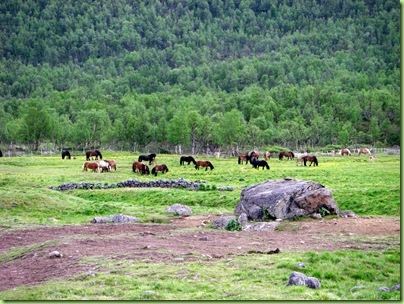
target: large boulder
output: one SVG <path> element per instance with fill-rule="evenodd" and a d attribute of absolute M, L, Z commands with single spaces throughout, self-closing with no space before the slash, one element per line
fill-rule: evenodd
<path fill-rule="evenodd" d="M 269 181 L 251 186 L 242 190 L 239 202 L 234 211 L 238 215 L 243 213 L 247 214 L 248 218 L 253 220 L 262 219 L 289 219 L 301 216 L 308 216 L 324 211 L 324 209 L 328 210 L 329 214 L 339 214 L 340 212 L 333 199 L 331 190 L 318 183 L 311 181 L 284 179 L 285 180 Z"/>

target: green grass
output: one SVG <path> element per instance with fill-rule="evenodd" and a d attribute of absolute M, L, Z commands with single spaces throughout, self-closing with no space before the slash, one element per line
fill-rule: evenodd
<path fill-rule="evenodd" d="M 142 176 L 131 171 L 131 164 L 138 156 L 131 153 L 104 151 L 104 158 L 116 159 L 118 168 L 117 172 L 98 174 L 80 171 L 85 156 L 80 156 L 75 160 L 62 160 L 60 156 L 46 157 L 4 157 L 0 159 L 0 228 L 12 227 L 10 223 L 21 223 L 44 224 L 48 218 L 56 218 L 60 224 L 87 223 L 92 217 L 120 213 L 136 214 L 146 222 L 149 214 L 165 216 L 162 211 L 168 206 L 177 203 L 188 205 L 196 215 L 211 212 L 232 212 L 238 202 L 242 188 L 261 182 L 289 177 L 319 182 L 332 190 L 335 201 L 341 210 L 349 209 L 360 215 L 400 216 L 400 156 L 378 155 L 377 161 L 371 164 L 366 156 L 339 157 L 319 156 L 319 167 L 296 167 L 294 161 L 280 161 L 276 159 L 270 159 L 270 170 L 255 170 L 249 165 L 237 165 L 237 158 L 219 159 L 197 155 L 195 159 L 210 159 L 216 168 L 212 171 L 197 170 L 191 165 L 179 166 L 179 155 L 159 155 L 156 162 L 168 164 L 170 171 L 164 175 L 152 176 Z M 130 179 L 137 179 L 141 181 L 149 181 L 155 179 L 177 179 L 181 177 L 189 181 L 202 181 L 211 187 L 232 186 L 235 191 L 192 191 L 183 189 L 131 188 L 57 191 L 47 188 L 65 183 L 91 182 L 109 185 Z"/>
<path fill-rule="evenodd" d="M 166 207 L 176 203 L 188 205 L 195 215 L 220 212 L 232 213 L 239 200 L 242 189 L 253 184 L 290 177 L 318 182 L 331 189 L 337 205 L 341 210 L 349 209 L 361 216 L 400 216 L 400 156 L 378 154 L 376 162 L 371 164 L 366 156 L 339 157 L 319 156 L 319 167 L 297 167 L 294 161 L 269 160 L 270 170 L 255 170 L 249 165 L 237 165 L 237 158 L 221 159 L 203 156 L 195 156 L 196 160 L 205 159 L 211 160 L 215 167 L 213 171 L 196 170 L 192 165 L 179 166 L 179 155 L 158 155 L 157 163 L 165 163 L 171 171 L 163 175 L 153 176 L 141 176 L 132 172 L 131 165 L 137 158 L 137 154 L 111 151 L 103 151 L 104 158 L 117 160 L 118 172 L 98 174 L 80 171 L 85 157 L 80 155 L 77 160 L 62 160 L 60 156 L 0 158 L 0 229 L 4 230 L 49 225 L 76 224 L 88 224 L 93 217 L 122 213 L 140 218 L 143 223 L 166 223 L 172 215 L 163 212 Z M 198 261 L 168 261 L 164 263 L 102 257 L 85 258 L 82 262 L 98 268 L 96 277 L 84 274 L 59 282 L 51 282 L 31 287 L 21 287 L 0 293 L 0 299 L 17 300 L 84 300 L 298 300 L 400 300 L 400 293 L 396 291 L 387 293 L 375 289 L 381 286 L 391 287 L 400 281 L 400 253 L 396 239 L 392 242 L 380 237 L 378 251 L 363 252 L 359 250 L 351 250 L 332 252 L 284 252 L 278 255 L 259 255 L 235 256 L 230 259 L 209 259 L 205 256 L 198 257 Z M 158 179 L 177 179 L 181 177 L 189 181 L 201 181 L 211 186 L 232 186 L 235 191 L 192 191 L 183 189 L 132 188 L 56 191 L 48 188 L 65 183 L 79 182 L 106 183 L 111 184 L 131 179 L 146 181 Z M 315 290 L 299 286 L 285 287 L 291 271 L 301 271 L 320 280 L 323 288 Z M 50 245 L 44 243 L 28 247 L 15 248 L 0 255 L 0 263 L 7 263 L 35 249 Z M 297 262 L 305 262 L 306 268 L 298 269 Z M 352 287 L 361 285 L 366 288 L 351 291 Z"/>
<path fill-rule="evenodd" d="M 202 256 L 198 261 L 178 261 L 173 260 L 161 263 L 103 257 L 88 257 L 82 262 L 99 268 L 93 276 L 85 273 L 61 282 L 54 282 L 32 287 L 22 287 L 0 293 L 1 298 L 11 300 L 32 300 L 45 298 L 49 300 L 115 300 L 119 299 L 134 300 L 297 300 L 396 300 L 400 298 L 400 291 L 386 293 L 375 289 L 381 286 L 392 286 L 401 280 L 397 270 L 400 260 L 398 251 L 375 252 L 367 253 L 352 251 L 338 251 L 333 253 L 323 252 L 286 252 L 276 255 L 248 255 L 214 261 Z M 321 289 L 316 290 L 300 286 L 286 286 L 291 271 L 298 271 L 310 276 L 318 278 L 321 283 Z M 300 269 L 296 262 L 303 262 L 307 267 Z M 364 288 L 351 291 L 354 286 L 363 286 Z"/>

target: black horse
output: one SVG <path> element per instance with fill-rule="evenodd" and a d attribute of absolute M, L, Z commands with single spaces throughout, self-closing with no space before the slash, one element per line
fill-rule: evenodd
<path fill-rule="evenodd" d="M 67 159 L 71 159 L 71 156 L 68 150 L 63 150 L 62 153 L 62 159 L 66 159 L 64 158 L 67 157 Z"/>
<path fill-rule="evenodd" d="M 195 166 L 196 164 L 196 163 L 195 159 L 191 156 L 181 156 L 180 161 L 180 165 L 184 165 L 186 161 L 188 165 L 192 162 Z"/>
<path fill-rule="evenodd" d="M 102 156 L 100 152 L 97 150 L 90 150 L 92 151 L 87 151 L 86 154 L 86 160 L 89 161 L 90 159 L 90 157 L 95 157 L 95 161 L 96 159 L 97 161 L 99 156 L 102 161 Z"/>
<path fill-rule="evenodd" d="M 258 167 L 262 167 L 263 171 L 265 168 L 269 170 L 270 168 L 268 164 L 265 160 L 259 160 L 255 158 L 252 158 L 251 161 L 250 161 L 253 166 L 253 168 L 258 169 L 260 168 Z"/>
<path fill-rule="evenodd" d="M 155 161 L 156 155 L 157 154 L 151 153 L 153 154 L 145 155 L 140 155 L 138 158 L 138 162 L 142 162 L 143 160 L 148 161 L 149 161 L 149 165 L 150 165 Z"/>

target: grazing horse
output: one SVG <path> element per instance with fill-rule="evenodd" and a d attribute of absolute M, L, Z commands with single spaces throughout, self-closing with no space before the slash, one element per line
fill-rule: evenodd
<path fill-rule="evenodd" d="M 151 165 L 154 161 L 155 163 L 156 154 L 152 153 L 153 154 L 145 155 L 140 155 L 138 159 L 138 162 L 142 162 L 143 160 L 148 161 L 149 161 L 149 165 Z"/>
<path fill-rule="evenodd" d="M 99 160 L 96 162 L 100 165 L 99 166 L 101 172 L 105 172 L 105 171 L 109 172 L 111 169 L 110 163 L 104 160 Z"/>
<path fill-rule="evenodd" d="M 259 152 L 257 151 L 252 151 L 249 156 L 250 158 L 250 163 L 251 161 L 251 160 L 253 157 L 258 159 L 259 157 Z"/>
<path fill-rule="evenodd" d="M 141 162 L 137 162 L 135 161 L 132 165 L 133 172 L 141 172 L 142 175 L 149 175 L 150 173 L 149 167 L 145 164 Z"/>
<path fill-rule="evenodd" d="M 265 161 L 269 161 L 270 159 L 271 153 L 269 151 L 265 151 L 267 152 L 264 152 L 264 157 Z"/>
<path fill-rule="evenodd" d="M 191 156 L 181 156 L 180 161 L 180 165 L 184 165 L 186 161 L 188 164 L 188 165 L 192 162 L 195 166 L 196 162 L 195 159 Z"/>
<path fill-rule="evenodd" d="M 215 157 L 220 158 L 221 153 L 219 152 L 214 152 Z"/>
<path fill-rule="evenodd" d="M 279 160 L 281 160 L 284 158 L 282 157 L 287 157 L 288 160 L 293 160 L 294 158 L 294 154 L 291 150 L 290 152 L 283 151 L 279 153 Z"/>
<path fill-rule="evenodd" d="M 67 157 L 67 159 L 71 159 L 71 156 L 68 150 L 63 150 L 62 153 L 62 159 L 66 159 L 64 158 Z"/>
<path fill-rule="evenodd" d="M 303 158 L 297 158 L 296 161 L 296 165 L 297 167 L 299 163 L 303 166 L 304 161 Z"/>
<path fill-rule="evenodd" d="M 207 168 L 205 170 L 206 172 L 209 166 L 212 171 L 214 168 L 214 167 L 211 162 L 207 161 L 197 161 L 195 166 L 195 170 L 196 168 L 198 171 L 200 166 Z"/>
<path fill-rule="evenodd" d="M 89 161 L 91 156 L 91 160 L 94 156 L 96 161 L 97 159 L 98 161 L 98 155 L 102 161 L 102 157 L 101 153 L 97 150 L 91 150 L 86 152 L 86 160 Z"/>
<path fill-rule="evenodd" d="M 372 164 L 376 159 L 376 157 L 374 156 L 371 156 L 370 155 L 369 160 Z"/>
<path fill-rule="evenodd" d="M 313 162 L 314 164 L 314 166 L 318 166 L 318 161 L 316 157 L 317 156 L 306 156 L 302 157 L 302 158 L 304 162 L 304 166 L 306 166 L 306 162 L 308 161 L 310 162 L 310 166 L 311 166 Z"/>
<path fill-rule="evenodd" d="M 252 160 L 250 161 L 253 166 L 253 168 L 258 169 L 260 168 L 258 167 L 262 167 L 263 171 L 265 167 L 267 169 L 269 170 L 270 168 L 268 164 L 265 160 L 258 160 L 258 159 L 254 157 L 254 158 L 250 159 Z"/>
<path fill-rule="evenodd" d="M 158 171 L 162 171 L 163 175 L 164 173 L 169 171 L 168 167 L 164 164 L 161 165 L 157 165 L 152 169 L 151 173 L 155 175 L 156 176 L 157 176 Z"/>
<path fill-rule="evenodd" d="M 340 155 L 342 156 L 346 154 L 347 155 L 351 156 L 351 151 L 349 149 L 345 148 L 343 148 L 342 150 L 341 148 Z"/>
<path fill-rule="evenodd" d="M 238 164 L 243 164 L 244 160 L 247 165 L 250 160 L 250 157 L 247 152 L 245 155 L 240 155 L 238 158 Z"/>
<path fill-rule="evenodd" d="M 367 148 L 360 148 L 358 154 L 359 157 L 363 152 L 363 154 L 367 154 L 371 155 L 371 153 L 369 149 Z"/>
<path fill-rule="evenodd" d="M 92 172 L 98 172 L 98 173 L 100 172 L 99 165 L 97 162 L 84 162 L 82 167 L 82 171 L 88 171 L 88 169 L 92 170 Z"/>
<path fill-rule="evenodd" d="M 117 169 L 115 160 L 105 160 L 105 162 L 108 162 L 110 166 L 110 169 L 111 171 L 113 167 L 114 171 L 116 171 L 116 169 Z"/>

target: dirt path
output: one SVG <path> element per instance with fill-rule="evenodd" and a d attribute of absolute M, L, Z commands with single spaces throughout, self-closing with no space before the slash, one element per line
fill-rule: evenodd
<path fill-rule="evenodd" d="M 365 251 L 395 249 L 399 248 L 400 218 L 363 217 L 359 218 L 339 218 L 327 220 L 310 220 L 286 222 L 281 223 L 278 231 L 271 232 L 214 230 L 204 227 L 203 223 L 218 217 L 217 214 L 207 216 L 196 216 L 179 219 L 173 219 L 171 224 L 166 225 L 134 224 L 94 224 L 74 226 L 46 227 L 30 230 L 0 231 L 0 254 L 8 253 L 8 261 L 0 263 L 0 291 L 11 289 L 23 285 L 36 285 L 55 278 L 60 279 L 95 270 L 92 266 L 79 263 L 80 259 L 91 256 L 102 256 L 106 259 L 130 259 L 156 261 L 174 260 L 187 261 L 206 259 L 221 259 L 229 256 L 250 254 L 254 252 L 267 253 L 274 250 L 317 251 L 328 251 L 352 249 Z M 47 255 L 54 250 L 59 251 L 64 257 L 51 259 Z M 31 246 L 29 250 L 24 250 L 22 254 L 17 252 L 19 246 Z"/>

